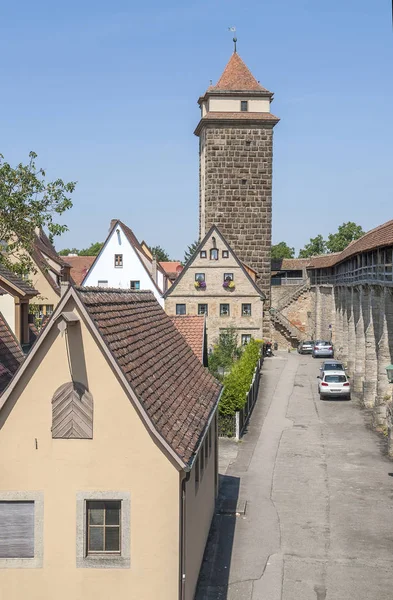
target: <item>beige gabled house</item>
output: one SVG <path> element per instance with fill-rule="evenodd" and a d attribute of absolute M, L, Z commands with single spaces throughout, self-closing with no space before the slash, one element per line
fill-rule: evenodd
<path fill-rule="evenodd" d="M 70 600 L 96 600 L 100 598 L 158 600 L 193 600 L 199 571 L 214 509 L 217 486 L 217 430 L 216 413 L 221 387 L 203 366 L 154 297 L 152 292 L 70 287 L 65 293 L 33 348 L 0 398 L 0 596 L 14 600 Z"/>
<path fill-rule="evenodd" d="M 0 264 L 0 310 L 4 319 L 20 344 L 28 345 L 30 336 L 29 331 L 29 304 L 33 303 L 38 294 L 37 290 L 33 288 L 30 284 L 15 273 L 6 268 L 4 265 Z"/>
<path fill-rule="evenodd" d="M 256 283 L 256 273 L 252 268 L 241 262 L 218 228 L 212 226 L 178 277 L 165 294 L 165 309 L 168 315 L 206 315 L 207 343 L 210 350 L 216 344 L 221 333 L 231 326 L 237 330 L 239 343 L 246 344 L 252 339 L 262 339 L 263 307 L 264 295 Z"/>

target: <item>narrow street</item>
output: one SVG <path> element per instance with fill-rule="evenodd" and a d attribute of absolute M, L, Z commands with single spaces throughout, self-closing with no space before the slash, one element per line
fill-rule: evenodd
<path fill-rule="evenodd" d="M 320 362 L 309 356 L 279 353 L 274 358 L 266 359 L 263 366 L 259 399 L 246 435 L 236 449 L 234 441 L 223 445 L 221 501 L 212 527 L 198 588 L 196 600 L 391 600 L 393 596 L 393 464 L 383 454 L 384 441 L 367 427 L 367 412 L 361 409 L 354 398 L 350 401 L 321 401 L 317 393 L 317 378 Z M 245 513 L 236 516 L 223 508 L 231 505 L 227 497 L 236 503 L 241 514 L 246 503 Z M 225 465 L 225 455 L 230 457 Z"/>

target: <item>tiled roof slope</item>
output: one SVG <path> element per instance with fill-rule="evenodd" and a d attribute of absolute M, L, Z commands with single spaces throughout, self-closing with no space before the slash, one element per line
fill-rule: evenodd
<path fill-rule="evenodd" d="M 329 254 L 321 255 L 310 258 L 309 268 L 329 268 L 333 266 L 338 262 L 338 258 L 340 257 L 341 253 L 331 253 Z"/>
<path fill-rule="evenodd" d="M 200 361 L 203 362 L 203 352 L 205 328 L 205 320 L 204 316 L 190 315 L 180 315 L 170 317 L 177 329 L 182 335 Z"/>
<path fill-rule="evenodd" d="M 371 230 L 358 239 L 352 242 L 339 254 L 337 262 L 341 262 L 354 255 L 362 252 L 372 250 L 379 247 L 389 246 L 393 246 L 393 220 L 391 220 Z"/>
<path fill-rule="evenodd" d="M 38 234 L 36 234 L 33 244 L 35 250 L 46 255 L 59 265 L 63 266 L 68 263 L 60 257 L 44 231 L 40 230 Z"/>
<path fill-rule="evenodd" d="M 34 296 L 38 294 L 38 291 L 33 288 L 30 284 L 15 273 L 6 268 L 5 266 L 0 263 L 0 278 L 4 279 L 5 282 L 9 282 L 12 286 L 16 287 L 20 291 L 22 295 Z"/>
<path fill-rule="evenodd" d="M 180 261 L 160 261 L 159 263 L 162 268 L 165 272 L 166 274 L 175 273 L 177 272 L 177 269 L 182 270 L 182 265 Z"/>
<path fill-rule="evenodd" d="M 70 273 L 71 277 L 75 284 L 79 286 L 82 282 L 91 266 L 96 258 L 96 256 L 68 256 L 64 258 L 66 258 L 67 262 L 71 267 Z"/>
<path fill-rule="evenodd" d="M 238 54 L 234 52 L 228 62 L 219 80 L 215 86 L 209 88 L 209 91 L 221 90 L 230 91 L 268 91 L 260 85 Z"/>
<path fill-rule="evenodd" d="M 272 259 L 272 270 L 278 271 L 281 270 L 301 270 L 306 267 L 310 264 L 310 258 L 296 258 L 290 259 L 284 258 L 282 259 Z"/>
<path fill-rule="evenodd" d="M 0 311 L 0 394 L 2 393 L 23 361 L 24 359 L 24 354 L 19 344 Z"/>
<path fill-rule="evenodd" d="M 152 292 L 94 288 L 78 288 L 78 295 L 95 323 L 105 342 L 157 430 L 182 460 L 187 464 L 191 460 L 219 396 L 221 386 L 202 365 L 177 329 L 155 299 Z"/>

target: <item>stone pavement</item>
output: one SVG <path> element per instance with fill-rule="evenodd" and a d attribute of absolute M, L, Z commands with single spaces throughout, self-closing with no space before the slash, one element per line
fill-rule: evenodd
<path fill-rule="evenodd" d="M 221 465 L 224 471 L 217 514 L 214 518 L 195 600 L 393 600 L 393 463 L 383 455 L 383 442 L 365 426 L 365 415 L 355 401 L 320 401 L 317 392 L 317 375 L 320 361 L 304 356 L 283 353 L 264 361 L 259 399 L 253 414 L 248 432 L 236 449 L 228 442 Z M 237 505 L 241 508 L 246 503 L 246 513 L 235 516 L 235 508 L 231 514 L 219 508 Z"/>

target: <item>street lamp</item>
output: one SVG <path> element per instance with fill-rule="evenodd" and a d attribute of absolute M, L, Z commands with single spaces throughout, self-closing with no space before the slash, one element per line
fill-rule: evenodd
<path fill-rule="evenodd" d="M 393 364 L 390 364 L 390 365 L 386 367 L 386 370 L 389 383 L 393 383 Z"/>

